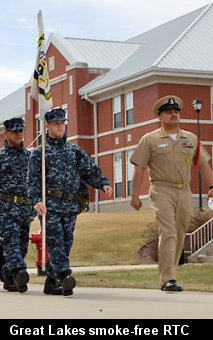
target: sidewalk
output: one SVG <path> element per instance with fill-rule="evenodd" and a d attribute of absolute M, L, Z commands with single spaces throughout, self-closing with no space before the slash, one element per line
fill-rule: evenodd
<path fill-rule="evenodd" d="M 73 296 L 56 296 L 43 294 L 43 285 L 28 285 L 28 290 L 25 294 L 15 293 L 11 293 L 4 290 L 0 283 L 0 299 L 1 303 L 0 314 L 0 319 L 98 319 L 190 319 L 213 319 L 213 293 L 197 292 L 192 292 L 184 291 L 180 293 L 167 293 L 160 290 L 137 289 L 121 288 L 99 288 L 75 287 Z"/>
<path fill-rule="evenodd" d="M 184 291 L 175 293 L 163 292 L 161 290 L 122 288 L 107 288 L 75 287 L 73 296 L 56 296 L 43 294 L 43 285 L 29 284 L 27 292 L 23 294 L 17 293 L 11 293 L 4 290 L 1 282 L 0 287 L 0 299 L 1 303 L 0 314 L 0 318 L 9 319 L 107 319 L 198 319 L 213 319 L 213 293 Z M 157 264 L 151 265 L 130 265 L 108 266 L 84 267 L 73 267 L 73 273 L 107 270 L 138 269 L 157 268 Z M 37 268 L 28 269 L 28 273 L 37 273 Z"/>
<path fill-rule="evenodd" d="M 86 272 L 101 271 L 108 271 L 125 270 L 138 269 L 157 268 L 158 265 L 156 264 L 142 264 L 140 265 L 124 265 L 100 266 L 82 267 L 72 267 L 73 274 L 74 273 Z M 29 274 L 36 273 L 37 273 L 37 268 L 28 268 L 27 270 Z"/>

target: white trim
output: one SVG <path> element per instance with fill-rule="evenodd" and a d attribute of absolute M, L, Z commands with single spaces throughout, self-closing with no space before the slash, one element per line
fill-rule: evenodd
<path fill-rule="evenodd" d="M 131 145 L 124 147 L 116 149 L 110 150 L 103 152 L 98 153 L 98 157 L 106 156 L 107 155 L 116 153 L 125 151 L 129 151 L 136 148 L 139 145 L 137 144 L 133 145 Z M 204 145 L 208 145 L 213 146 L 213 141 L 202 141 L 200 142 Z M 91 155 L 91 157 L 94 157 L 94 155 Z"/>
<path fill-rule="evenodd" d="M 67 110 L 68 106 L 67 104 L 63 104 L 62 107 L 62 109 Z"/>
<path fill-rule="evenodd" d="M 73 63 L 69 65 L 67 65 L 65 69 L 66 69 L 67 72 L 77 68 L 81 68 L 79 69 L 85 68 L 87 69 L 88 68 L 88 64 L 84 62 L 76 62 L 74 63 Z"/>
<path fill-rule="evenodd" d="M 91 136 L 87 135 L 77 135 L 73 136 L 69 137 L 68 136 L 67 141 L 71 141 L 77 139 L 90 139 L 88 140 L 94 139 L 94 135 Z"/>
<path fill-rule="evenodd" d="M 158 118 L 154 118 L 154 119 L 139 123 L 127 126 L 113 130 L 108 131 L 100 133 L 97 136 L 98 138 L 123 132 L 124 131 L 133 130 L 136 128 L 153 124 L 154 124 L 160 121 L 159 120 Z M 83 139 L 90 139 L 88 140 L 94 139 L 94 135 L 88 136 L 90 135 L 74 135 L 76 136 L 68 137 L 68 140 Z M 189 119 L 181 119 L 180 121 L 181 123 L 185 123 L 196 124 L 197 122 L 197 120 Z M 213 121 L 211 120 L 200 120 L 200 124 L 213 124 Z M 203 144 L 208 145 L 212 145 L 213 142 L 211 141 L 202 141 Z"/>
<path fill-rule="evenodd" d="M 63 74 L 59 76 L 54 78 L 50 79 L 50 85 L 53 85 L 58 83 L 67 79 L 67 74 Z"/>
<path fill-rule="evenodd" d="M 110 150 L 103 152 L 98 153 L 98 157 L 101 157 L 106 155 L 113 154 L 125 151 L 129 151 L 135 149 L 138 145 L 137 143 L 136 145 L 132 145 L 116 149 Z M 91 157 L 94 157 L 94 155 L 91 155 Z"/>
<path fill-rule="evenodd" d="M 124 90 L 120 90 L 123 87 L 135 83 L 143 81 L 144 82 L 143 86 L 145 86 L 161 82 L 168 83 L 182 83 L 190 85 L 191 84 L 212 86 L 213 75 L 213 71 L 205 71 L 191 70 L 177 69 L 154 67 L 153 66 L 148 69 L 142 70 L 137 73 L 131 74 L 121 79 L 115 79 L 109 83 L 100 85 L 96 87 L 91 88 L 87 90 L 83 87 L 78 90 L 78 92 L 82 99 L 85 99 L 86 95 L 91 98 L 95 97 L 96 102 L 102 101 L 104 96 L 104 99 L 112 97 L 112 90 L 115 95 L 115 90 L 119 89 L 119 92 L 116 92 L 116 96 Z M 170 78 L 165 81 L 161 78 L 158 77 L 166 77 Z M 141 83 L 137 88 L 142 88 Z M 199 81 L 197 79 L 204 80 L 206 82 Z M 175 80 L 171 81 L 171 76 Z M 183 83 L 183 77 L 186 80 Z M 107 96 L 106 93 L 111 93 Z"/>
<path fill-rule="evenodd" d="M 209 145 L 209 146 L 213 145 L 213 141 L 202 141 L 200 142 L 204 145 Z"/>
<path fill-rule="evenodd" d="M 180 122 L 183 123 L 197 124 L 197 120 L 195 119 L 180 119 Z M 200 124 L 213 124 L 213 120 L 209 119 L 211 120 L 199 120 Z"/>
<path fill-rule="evenodd" d="M 139 123 L 130 125 L 120 128 L 119 128 L 105 132 L 101 133 L 98 134 L 98 137 L 101 137 L 113 134 L 118 133 L 140 127 L 153 124 L 160 121 L 158 120 L 160 119 L 156 118 L 154 119 Z"/>

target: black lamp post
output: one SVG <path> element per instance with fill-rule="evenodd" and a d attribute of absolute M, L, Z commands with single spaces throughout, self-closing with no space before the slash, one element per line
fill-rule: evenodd
<path fill-rule="evenodd" d="M 199 140 L 200 138 L 200 129 L 199 116 L 202 106 L 202 101 L 198 99 L 195 99 L 192 103 L 193 107 L 197 114 L 197 133 Z M 202 182 L 200 170 L 198 175 L 199 177 L 199 211 L 203 211 L 202 204 Z"/>

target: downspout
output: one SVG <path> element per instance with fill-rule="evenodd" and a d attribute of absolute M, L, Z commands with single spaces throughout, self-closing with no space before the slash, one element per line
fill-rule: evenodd
<path fill-rule="evenodd" d="M 97 103 L 89 98 L 87 93 L 86 95 L 85 93 L 85 99 L 93 105 L 93 109 L 94 127 L 94 141 L 95 161 L 98 166 L 98 137 L 97 118 Z M 98 204 L 99 200 L 98 193 L 98 189 L 95 189 L 95 213 L 97 213 L 99 212 L 99 208 Z"/>

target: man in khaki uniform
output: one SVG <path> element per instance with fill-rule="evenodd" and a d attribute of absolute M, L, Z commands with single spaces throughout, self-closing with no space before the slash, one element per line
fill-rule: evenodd
<path fill-rule="evenodd" d="M 150 194 L 151 206 L 155 213 L 157 224 L 159 228 L 159 246 L 158 250 L 159 260 L 159 268 L 161 284 L 161 289 L 165 291 L 182 291 L 182 287 L 178 286 L 176 280 L 176 270 L 181 254 L 183 247 L 186 230 L 189 224 L 191 212 L 191 193 L 189 185 L 191 178 L 191 167 L 192 163 L 198 166 L 201 173 L 209 186 L 208 197 L 213 197 L 213 175 L 208 162 L 211 158 L 199 141 L 196 135 L 190 132 L 179 129 L 180 117 L 180 112 L 183 106 L 182 100 L 178 97 L 173 95 L 169 95 L 158 100 L 153 107 L 153 113 L 161 120 L 161 128 L 154 131 L 143 136 L 138 145 L 131 158 L 131 162 L 135 165 L 135 169 L 133 177 L 133 189 L 131 205 L 137 210 L 141 209 L 142 203 L 139 197 L 140 190 L 144 175 L 144 170 L 148 165 L 150 181 Z"/>

